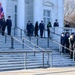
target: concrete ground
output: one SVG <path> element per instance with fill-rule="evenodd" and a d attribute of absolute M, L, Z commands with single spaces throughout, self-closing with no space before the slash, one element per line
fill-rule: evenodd
<path fill-rule="evenodd" d="M 30 69 L 26 70 L 22 70 L 18 71 L 20 70 L 16 71 L 10 71 L 4 72 L 0 72 L 0 75 L 75 75 L 75 67 L 64 67 L 62 68 L 54 68 L 40 69 L 34 69 L 28 70 Z"/>

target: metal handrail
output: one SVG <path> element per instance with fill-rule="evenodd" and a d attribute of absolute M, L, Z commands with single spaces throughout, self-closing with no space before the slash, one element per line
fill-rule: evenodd
<path fill-rule="evenodd" d="M 49 39 L 61 46 L 67 49 L 68 49 L 68 50 L 73 52 L 74 51 L 64 46 L 58 42 L 53 40 L 51 38 Z M 61 35 L 57 33 L 51 32 L 50 30 L 51 33 L 61 37 Z"/>
<path fill-rule="evenodd" d="M 43 52 L 41 53 L 45 52 L 49 52 L 52 53 L 52 51 L 51 50 L 43 51 L 37 51 L 39 50 L 33 51 L 28 51 L 24 50 L 26 51 L 0 51 L 0 53 L 6 54 L 7 53 L 34 53 L 34 52 L 38 53 Z"/>
<path fill-rule="evenodd" d="M 33 50 L 35 50 L 33 48 L 24 43 L 13 36 L 9 35 L 5 32 L 4 31 L 5 40 L 6 40 L 6 36 L 9 37 L 7 36 L 11 37 L 11 41 L 13 42 L 13 39 L 24 45 Z M 4 42 L 6 43 L 6 41 Z M 1 30 L 1 32 L 2 32 L 2 31 Z"/>
<path fill-rule="evenodd" d="M 68 50 L 68 51 L 73 52 L 73 61 L 75 60 L 74 57 L 75 59 L 74 52 L 75 54 L 75 49 L 73 50 L 70 49 L 63 45 L 58 42 L 51 39 L 50 40 L 59 45 L 62 47 L 63 47 Z M 62 36 L 61 35 L 56 33 L 50 32 L 58 36 Z"/>
<path fill-rule="evenodd" d="M 14 37 L 12 37 L 20 43 L 24 45 L 33 50 L 34 50 L 34 49 L 21 41 Z"/>
<path fill-rule="evenodd" d="M 56 43 L 65 48 L 68 49 L 68 50 L 74 52 L 72 50 L 68 48 L 57 42 L 51 39 L 49 39 Z M 27 41 L 40 48 L 44 50 L 44 49 L 38 46 L 32 42 L 23 37 L 23 39 Z M 62 35 L 49 31 L 52 33 L 56 35 L 60 36 Z M 18 28 L 22 30 L 23 31 L 25 31 L 21 29 L 22 28 L 16 27 Z M 58 28 L 62 28 L 64 27 L 60 27 Z M 56 27 L 51 27 L 54 28 Z M 66 28 L 65 26 L 64 28 Z M 70 28 L 69 27 L 69 29 L 70 29 Z M 46 31 L 47 31 L 47 30 L 46 29 Z"/>
<path fill-rule="evenodd" d="M 53 28 L 58 28 L 61 29 L 59 28 L 66 29 L 75 29 L 75 28 L 69 27 L 50 27 Z"/>
<path fill-rule="evenodd" d="M 14 53 L 25 53 L 25 69 L 26 69 L 26 59 L 27 59 L 27 53 L 42 53 L 42 64 L 44 68 L 44 59 L 45 57 L 44 56 L 45 53 L 47 53 L 48 55 L 47 58 L 48 58 L 48 63 L 50 63 L 48 64 L 50 67 L 52 67 L 52 51 L 49 50 L 44 50 L 43 48 L 41 48 L 42 50 L 40 51 L 39 50 L 35 50 L 33 48 L 22 42 L 23 42 L 12 36 L 7 34 L 6 32 L 4 36 L 8 36 L 11 37 L 12 41 L 13 41 L 13 39 L 33 50 L 29 50 L 29 51 L 0 51 L 0 54 L 12 54 L 13 53 L 14 54 Z M 50 54 L 50 57 L 49 57 L 49 54 Z M 42 51 L 43 50 L 43 51 Z"/>
<path fill-rule="evenodd" d="M 23 37 L 22 36 L 22 40 L 25 40 L 34 45 L 40 49 L 44 51 L 46 51 L 46 50 L 37 45 Z M 16 27 L 19 29 L 23 31 L 25 30 L 20 29 L 22 28 Z"/>
<path fill-rule="evenodd" d="M 51 39 L 49 39 L 56 43 L 69 50 L 72 51 L 72 50 L 64 46 L 58 42 Z M 58 36 L 62 36 L 61 35 L 56 33 L 50 32 Z"/>
<path fill-rule="evenodd" d="M 27 64 L 26 66 L 27 62 L 26 64 L 27 59 L 26 61 L 27 57 L 27 54 L 30 53 L 42 53 L 42 67 L 44 68 L 45 67 L 44 64 L 45 66 L 44 61 L 45 59 L 44 54 L 47 53 L 48 54 L 47 58 L 46 62 L 47 60 L 47 63 L 48 67 L 52 67 L 52 51 L 48 50 L 46 51 L 0 51 L 0 54 L 11 54 L 20 53 L 24 53 L 25 54 L 24 63 L 24 68 L 27 69 Z M 50 58 L 49 56 L 50 54 Z"/>
<path fill-rule="evenodd" d="M 11 29 L 14 29 L 14 37 L 15 35 L 15 29 L 19 29 L 20 31 L 21 37 L 22 39 L 22 33 L 23 31 L 26 35 L 26 31 L 18 27 L 14 28 Z"/>
<path fill-rule="evenodd" d="M 75 32 L 75 28 L 69 27 L 51 27 L 51 29 L 54 29 L 54 33 L 56 28 L 61 29 L 67 32 L 71 32 L 69 33 Z"/>
<path fill-rule="evenodd" d="M 46 50 L 37 45 L 30 41 L 23 37 L 22 39 L 23 39 L 34 45 L 40 49 L 44 51 L 46 51 Z"/>
<path fill-rule="evenodd" d="M 68 48 L 57 42 L 53 40 L 52 39 L 53 42 L 67 49 L 72 52 L 73 52 L 73 54 L 75 53 L 74 52 L 74 51 Z M 57 35 L 58 36 L 62 36 L 60 34 L 53 32 L 50 31 L 51 33 Z M 51 27 L 54 28 L 56 27 Z M 63 27 L 58 27 L 61 28 Z M 64 28 L 66 28 L 65 26 Z M 75 56 L 73 55 L 73 57 Z M 74 57 L 73 59 L 74 61 Z M 69 27 L 69 29 L 70 29 L 70 28 Z M 47 30 L 46 29 L 46 31 L 47 31 Z M 50 38 L 50 40 L 51 40 L 51 39 Z M 31 42 L 30 41 L 30 43 L 31 43 Z M 35 44 L 34 43 L 34 45 L 35 45 Z"/>
<path fill-rule="evenodd" d="M 74 52 L 72 50 L 68 48 L 57 42 L 51 39 L 49 39 L 56 43 L 67 49 L 69 49 L 67 50 Z M 23 37 L 22 39 L 23 39 L 27 41 L 40 48 L 45 51 L 45 50 L 32 42 Z M 49 31 L 52 33 L 56 35 L 60 36 L 62 35 Z M 23 31 L 25 30 L 20 29 L 22 28 L 16 27 L 18 28 Z M 56 28 L 54 27 L 53 27 L 51 28 Z M 58 28 L 63 28 L 61 27 L 60 27 Z M 46 28 L 45 30 L 47 31 Z"/>
<path fill-rule="evenodd" d="M 59 45 L 67 49 L 72 52 L 74 51 L 64 46 L 58 42 L 51 39 L 50 40 Z"/>

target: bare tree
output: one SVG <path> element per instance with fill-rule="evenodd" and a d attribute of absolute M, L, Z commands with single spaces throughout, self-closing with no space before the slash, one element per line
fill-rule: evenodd
<path fill-rule="evenodd" d="M 75 23 L 75 0 L 64 0 L 64 19 L 67 21 Z"/>

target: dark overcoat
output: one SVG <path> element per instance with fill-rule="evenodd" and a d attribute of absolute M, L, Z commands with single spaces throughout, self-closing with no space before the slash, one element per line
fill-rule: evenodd
<path fill-rule="evenodd" d="M 12 23 L 11 19 L 7 19 L 6 22 L 8 35 L 11 35 L 11 31 Z"/>

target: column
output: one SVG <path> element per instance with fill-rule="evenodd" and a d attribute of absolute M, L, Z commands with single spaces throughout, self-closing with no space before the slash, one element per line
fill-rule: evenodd
<path fill-rule="evenodd" d="M 24 27 L 25 23 L 25 0 L 17 0 L 18 2 L 17 6 L 18 4 L 17 12 L 17 24 L 19 25 L 16 25 L 20 28 L 24 29 L 25 25 Z"/>
<path fill-rule="evenodd" d="M 43 19 L 43 0 L 34 0 L 34 7 L 33 5 L 34 9 L 34 25 L 37 20 L 40 24 L 41 19 L 42 21 Z"/>
<path fill-rule="evenodd" d="M 64 0 L 58 0 L 58 15 L 59 27 L 63 27 L 64 25 Z"/>
<path fill-rule="evenodd" d="M 64 0 L 58 0 L 58 20 L 60 29 L 59 27 L 57 32 L 59 32 L 57 33 L 61 35 L 62 31 L 63 33 L 63 28 L 62 28 L 64 25 Z M 58 41 L 60 44 L 60 37 L 58 36 L 57 38 L 59 39 Z M 60 46 L 58 47 L 60 48 Z M 59 49 L 59 50 L 60 50 L 61 49 Z"/>
<path fill-rule="evenodd" d="M 58 0 L 52 0 L 52 1 L 54 5 L 54 10 L 53 8 L 54 13 L 53 18 L 54 16 L 54 22 L 56 18 L 57 20 L 58 18 Z"/>

